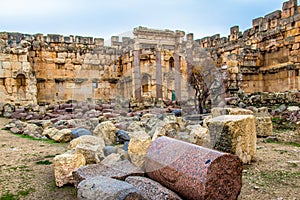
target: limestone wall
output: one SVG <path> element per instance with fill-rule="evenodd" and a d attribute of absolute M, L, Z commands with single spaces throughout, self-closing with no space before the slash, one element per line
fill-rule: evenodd
<path fill-rule="evenodd" d="M 29 35 L 17 33 L 9 33 L 3 32 L 0 36 L 1 41 L 0 46 L 1 50 L 0 63 L 1 70 L 0 75 L 1 83 L 0 88 L 0 92 L 5 97 L 4 101 L 7 102 L 24 104 L 28 103 L 47 102 L 57 102 L 75 99 L 81 101 L 87 100 L 89 98 L 98 98 L 109 99 L 114 93 L 113 88 L 116 81 L 117 73 L 117 69 L 115 65 L 117 58 L 121 53 L 121 47 L 104 47 L 104 39 L 74 36 L 65 37 L 58 35 L 50 35 L 44 36 L 40 34 L 34 35 Z M 25 86 L 20 90 L 17 86 L 17 76 L 21 74 L 25 76 Z"/>
<path fill-rule="evenodd" d="M 297 0 L 291 0 L 283 3 L 282 10 L 278 10 L 264 16 L 253 20 L 251 28 L 241 33 L 238 26 L 235 26 L 230 29 L 230 36 L 222 38 L 218 34 L 211 37 L 207 37 L 202 39 L 196 40 L 200 45 L 211 52 L 218 66 L 227 65 L 230 76 L 230 88 L 233 90 L 241 87 L 246 93 L 263 92 L 281 92 L 291 90 L 298 90 L 300 78 L 299 74 L 300 62 L 300 28 L 300 9 L 297 4 Z"/>
<path fill-rule="evenodd" d="M 127 99 L 132 97 L 137 98 L 157 98 L 158 90 L 162 93 L 159 98 L 171 98 L 171 91 L 176 89 L 178 94 L 187 86 L 184 84 L 177 84 L 177 90 L 175 87 L 176 83 L 187 82 L 179 80 L 183 77 L 177 77 L 177 81 L 175 81 L 175 63 L 177 67 L 177 71 L 187 71 L 182 69 L 184 63 L 177 54 L 175 50 L 185 34 L 181 31 L 157 30 L 141 27 L 139 27 L 134 30 L 136 37 L 133 39 L 127 37 L 123 37 L 121 42 L 118 36 L 111 37 L 111 47 L 104 46 L 104 40 L 100 38 L 96 38 L 75 36 L 49 35 L 45 36 L 41 34 L 31 35 L 16 33 L 11 33 L 3 32 L 0 36 L 1 41 L 0 45 L 1 55 L 0 60 L 1 72 L 0 76 L 1 80 L 0 91 L 4 98 L 1 102 L 24 104 L 42 102 L 62 102 L 70 100 L 84 101 L 88 99 L 103 99 L 107 100 L 120 97 Z M 24 86 L 20 89 L 17 87 L 18 75 L 24 76 Z M 157 81 L 157 75 L 161 76 L 161 80 Z M 175 61 L 176 54 L 178 59 Z"/>
<path fill-rule="evenodd" d="M 121 98 L 126 99 L 133 98 L 140 99 L 144 98 L 171 99 L 173 90 L 176 95 L 176 99 L 181 100 L 192 99 L 194 93 L 188 83 L 188 76 L 194 66 L 203 67 L 206 78 L 222 70 L 228 74 L 229 80 L 228 84 L 229 92 L 233 95 L 241 88 L 246 93 L 269 92 L 282 92 L 292 90 L 299 90 L 300 84 L 300 8 L 297 4 L 297 0 L 290 0 L 282 4 L 282 9 L 253 20 L 252 27 L 242 33 L 237 25 L 231 28 L 229 36 L 221 38 L 218 34 L 213 36 L 195 40 L 192 33 L 186 35 L 183 31 L 160 30 L 138 27 L 133 30 L 134 38 L 113 36 L 109 47 L 105 46 L 102 38 L 54 35 L 49 34 L 45 36 L 41 34 L 32 35 L 17 33 L 0 32 L 0 89 L 1 103 L 26 104 L 35 104 L 39 102 L 61 102 L 71 100 L 84 101 L 88 99 L 110 99 Z M 211 64 L 206 57 L 211 57 L 218 68 L 214 69 L 201 66 L 204 62 Z M 202 54 L 204 48 L 210 53 Z"/>
<path fill-rule="evenodd" d="M 2 103 L 9 103 L 13 102 L 16 104 L 35 104 L 37 101 L 37 91 L 35 74 L 33 69 L 30 63 L 27 58 L 28 58 L 29 53 L 28 49 L 30 45 L 27 41 L 23 41 L 18 44 L 14 43 L 15 42 L 7 43 L 9 35 L 4 33 L 0 33 L 0 90 L 0 98 Z M 19 37 L 20 35 L 16 33 L 15 37 Z"/>

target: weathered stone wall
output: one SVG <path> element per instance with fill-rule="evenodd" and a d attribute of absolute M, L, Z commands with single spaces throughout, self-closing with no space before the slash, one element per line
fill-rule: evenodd
<path fill-rule="evenodd" d="M 2 32 L 0 38 L 1 58 L 0 62 L 1 72 L 0 76 L 1 80 L 0 91 L 5 98 L 2 102 L 17 103 L 24 104 L 42 102 L 61 102 L 69 100 L 73 100 L 84 101 L 88 99 L 104 99 L 108 100 L 118 97 L 127 98 L 171 98 L 171 91 L 176 89 L 175 82 L 180 83 L 181 77 L 177 77 L 177 82 L 174 74 L 181 74 L 175 72 L 175 64 L 180 67 L 176 70 L 183 72 L 183 61 L 178 59 L 174 61 L 176 56 L 175 49 L 178 45 L 178 37 L 183 37 L 185 33 L 177 31 L 156 30 L 139 27 L 134 30 L 136 36 L 135 40 L 124 36 L 120 42 L 118 36 L 113 36 L 110 47 L 104 46 L 104 40 L 100 38 L 96 38 L 73 36 L 66 37 L 59 35 L 49 35 L 45 36 L 41 34 L 31 35 L 16 33 L 10 33 Z M 19 74 L 24 75 L 25 86 L 19 91 L 17 84 Z M 177 86 L 177 94 L 181 93 L 181 87 L 186 85 L 182 84 Z"/>
<path fill-rule="evenodd" d="M 267 15 L 253 20 L 251 29 L 246 30 L 242 33 L 237 25 L 230 29 L 230 36 L 221 38 L 219 34 L 197 40 L 200 45 L 211 52 L 218 66 L 226 65 L 230 80 L 230 89 L 235 90 L 241 87 L 246 93 L 263 92 L 281 92 L 291 90 L 298 90 L 300 78 L 299 74 L 300 64 L 300 55 L 299 57 L 300 47 L 300 13 L 298 12 L 300 9 L 297 5 L 297 0 L 290 0 L 282 4 L 282 11 L 278 10 Z"/>
<path fill-rule="evenodd" d="M 17 38 L 21 36 L 20 34 L 15 34 L 11 35 L 4 33 L 0 33 L 0 94 L 2 103 L 8 103 L 13 102 L 16 104 L 20 104 L 37 103 L 37 93 L 36 80 L 33 68 L 28 60 L 29 50 L 30 43 L 26 41 L 20 41 L 18 44 L 14 41 L 10 41 L 11 37 Z"/>
<path fill-rule="evenodd" d="M 291 90 L 299 90 L 300 76 L 300 15 L 297 0 L 289 0 L 283 4 L 282 10 L 273 12 L 252 21 L 252 27 L 242 33 L 237 26 L 231 27 L 229 37 L 220 38 L 219 34 L 194 41 L 192 33 L 185 35 L 183 31 L 160 30 L 138 27 L 133 30 L 134 38 L 124 37 L 120 40 L 119 36 L 112 36 L 110 47 L 104 46 L 104 40 L 100 38 L 73 36 L 49 35 L 45 36 L 41 34 L 31 35 L 16 33 L 0 32 L 0 89 L 1 103 L 25 104 L 43 102 L 61 102 L 71 100 L 84 101 L 88 99 L 103 99 L 107 100 L 116 98 L 131 99 L 171 99 L 174 92 L 177 100 L 188 100 L 193 98 L 194 92 L 188 84 L 188 78 L 193 66 L 202 66 L 208 54 L 202 54 L 203 49 L 207 50 L 218 69 L 203 68 L 204 78 L 223 71 L 229 79 L 227 87 L 232 96 L 241 88 L 246 93 L 271 92 L 283 92 Z M 220 79 L 216 74 L 212 79 Z"/>
<path fill-rule="evenodd" d="M 44 37 L 43 36 L 37 37 L 33 44 L 32 50 L 29 59 L 36 73 L 38 92 L 39 90 L 38 97 L 39 101 L 44 101 L 49 102 L 49 100 L 56 101 L 76 100 L 83 101 L 89 98 L 93 99 L 102 98 L 107 99 L 113 95 L 113 91 L 111 89 L 115 83 L 114 79 L 116 76 L 116 68 L 114 68 L 114 63 L 120 53 L 116 47 L 105 47 L 103 39 L 83 37 L 63 37 L 59 35 L 49 35 Z"/>
<path fill-rule="evenodd" d="M 0 62 L 1 70 L 1 87 L 0 92 L 5 94 L 5 102 L 21 103 L 21 104 L 41 102 L 57 102 L 75 99 L 81 101 L 91 98 L 103 98 L 107 99 L 112 96 L 113 80 L 116 76 L 116 69 L 112 67 L 119 53 L 117 48 L 113 47 L 104 47 L 104 43 L 103 39 L 76 36 L 64 37 L 60 35 L 50 35 L 44 36 L 40 34 L 34 35 L 28 35 L 16 33 L 1 33 L 1 58 Z M 24 86 L 22 90 L 18 87 L 18 75 L 25 76 Z"/>

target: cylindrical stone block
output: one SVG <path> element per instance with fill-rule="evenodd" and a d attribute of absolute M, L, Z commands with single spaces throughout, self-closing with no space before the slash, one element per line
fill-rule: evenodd
<path fill-rule="evenodd" d="M 235 155 L 224 153 L 188 143 L 170 138 L 166 137 L 161 137 L 153 141 L 147 153 L 145 165 L 146 170 L 149 177 L 174 191 L 185 199 L 197 200 L 220 199 L 224 199 L 228 200 L 237 198 L 240 192 L 242 185 L 242 161 Z"/>

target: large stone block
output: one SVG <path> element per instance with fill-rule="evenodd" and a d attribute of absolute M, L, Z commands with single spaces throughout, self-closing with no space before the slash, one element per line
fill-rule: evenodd
<path fill-rule="evenodd" d="M 147 150 L 151 143 L 151 139 L 149 135 L 144 131 L 139 131 L 131 134 L 130 137 L 131 138 L 129 144 L 128 149 L 128 153 L 132 163 L 139 167 L 143 168 L 146 156 Z"/>
<path fill-rule="evenodd" d="M 210 136 L 208 128 L 203 127 L 200 125 L 191 125 L 187 126 L 187 129 L 190 130 L 188 141 L 189 142 L 193 144 L 194 144 L 206 147 L 210 147 Z"/>
<path fill-rule="evenodd" d="M 64 185 L 69 183 L 73 184 L 74 182 L 73 175 L 72 177 L 72 172 L 80 167 L 85 165 L 86 163 L 84 156 L 81 154 L 74 154 L 73 152 L 69 151 L 65 153 L 60 155 L 55 156 L 54 161 L 54 170 L 55 182 L 58 187 L 60 187 Z"/>
<path fill-rule="evenodd" d="M 256 135 L 255 116 L 251 115 L 224 115 L 217 117 L 213 118 L 208 121 L 208 125 L 210 134 L 211 142 L 211 147 L 217 150 L 230 153 L 235 154 L 245 163 L 249 163 L 253 158 L 255 154 L 256 150 L 256 141 L 257 139 Z"/>
<path fill-rule="evenodd" d="M 253 111 L 245 109 L 239 108 L 235 108 L 227 107 L 223 108 L 219 107 L 214 107 L 216 108 L 212 108 L 211 112 L 213 117 L 217 117 L 223 115 L 249 115 L 253 114 Z"/>
<path fill-rule="evenodd" d="M 45 136 L 46 136 L 51 139 L 56 141 L 57 142 L 63 143 L 68 142 L 72 139 L 71 132 L 71 130 L 69 129 L 65 129 L 59 130 L 53 127 L 52 128 L 48 128 L 44 130 L 42 134 Z"/>
<path fill-rule="evenodd" d="M 82 144 L 80 144 L 75 147 L 75 153 L 78 154 L 78 153 L 84 155 L 87 164 L 93 164 L 98 163 L 105 157 L 104 155 L 103 148 L 105 147 L 100 144 L 96 145 Z"/>
<path fill-rule="evenodd" d="M 75 181 L 74 184 L 76 188 L 80 182 L 84 180 L 92 178 L 92 177 L 100 175 L 100 176 L 104 176 L 120 180 L 125 180 L 126 177 L 131 176 L 144 176 L 144 172 L 139 168 L 135 166 L 127 160 L 123 160 L 125 161 L 119 161 L 119 162 L 107 165 L 101 164 L 102 163 L 84 166 L 79 168 L 75 171 L 73 172 L 73 176 Z"/>
<path fill-rule="evenodd" d="M 68 149 L 72 149 L 77 147 L 76 146 L 80 144 L 91 145 L 100 145 L 104 147 L 105 147 L 105 144 L 103 139 L 102 138 L 90 135 L 83 135 L 78 138 L 74 139 L 71 141 L 69 147 L 68 145 Z"/>
<path fill-rule="evenodd" d="M 265 137 L 273 135 L 273 126 L 272 122 L 271 117 L 268 111 L 268 108 L 264 107 L 260 107 L 262 108 L 254 109 L 254 115 L 256 118 L 256 132 L 258 137 Z"/>
<path fill-rule="evenodd" d="M 5 69 L 11 70 L 11 62 L 2 62 L 2 68 Z"/>
<path fill-rule="evenodd" d="M 160 183 L 178 194 L 185 199 L 204 199 L 237 199 L 242 186 L 242 161 L 235 155 L 220 152 L 167 137 L 161 137 L 153 141 L 147 153 L 147 158 L 145 164 L 147 175 L 152 179 Z"/>
<path fill-rule="evenodd" d="M 273 135 L 273 126 L 272 122 L 271 117 L 256 117 L 256 128 L 257 136 L 260 137 L 265 137 Z"/>
<path fill-rule="evenodd" d="M 94 135 L 95 135 L 104 139 L 105 145 L 111 145 L 116 143 L 116 133 L 117 129 L 114 124 L 110 121 L 106 121 L 101 123 L 95 128 L 94 132 L 93 130 Z"/>
<path fill-rule="evenodd" d="M 141 193 L 144 198 L 148 200 L 181 200 L 181 197 L 180 197 L 175 193 L 167 188 L 163 186 L 159 183 L 150 179 L 145 177 L 135 176 L 130 176 L 125 179 L 125 181 L 137 188 Z"/>
<path fill-rule="evenodd" d="M 78 185 L 77 198 L 80 199 L 85 200 L 83 199 L 90 200 L 138 200 L 143 199 L 143 198 L 140 192 L 133 186 L 126 182 L 117 180 L 110 178 L 101 176 L 97 176 L 90 179 L 83 181 Z"/>

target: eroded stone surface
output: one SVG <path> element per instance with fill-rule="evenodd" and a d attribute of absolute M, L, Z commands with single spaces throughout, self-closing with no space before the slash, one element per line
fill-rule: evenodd
<path fill-rule="evenodd" d="M 96 136 L 100 137 L 104 139 L 105 145 L 111 145 L 116 143 L 116 133 L 117 129 L 114 124 L 110 121 L 106 121 L 101 123 L 95 128 L 95 130 L 93 132 L 95 136 Z"/>
<path fill-rule="evenodd" d="M 63 143 L 68 142 L 72 139 L 71 130 L 69 129 L 65 129 L 59 130 L 53 127 L 52 128 L 48 128 L 43 131 L 43 135 L 58 142 L 62 142 Z"/>
<path fill-rule="evenodd" d="M 195 145 L 166 137 L 161 137 L 153 141 L 147 153 L 147 157 L 145 166 L 147 174 L 150 178 L 160 183 L 179 194 L 182 198 L 187 199 L 237 199 L 242 186 L 242 162 L 237 156 L 220 152 Z"/>
<path fill-rule="evenodd" d="M 104 154 L 103 149 L 104 147 L 100 144 L 96 145 L 84 144 L 78 144 L 75 148 L 75 153 L 77 154 L 81 154 L 85 157 L 86 163 L 87 164 L 92 164 L 99 163 L 105 157 Z"/>
<path fill-rule="evenodd" d="M 82 200 L 101 199 L 114 200 L 114 199 L 119 200 L 139 200 L 143 199 L 140 192 L 134 187 L 126 182 L 102 176 L 96 176 L 92 178 L 87 180 L 82 181 L 78 186 L 77 197 Z"/>
<path fill-rule="evenodd" d="M 272 122 L 271 117 L 267 117 L 269 116 L 265 117 L 256 117 L 256 128 L 257 136 L 260 137 L 265 137 L 273 135 L 273 126 Z"/>
<path fill-rule="evenodd" d="M 241 108 L 237 108 L 225 107 L 226 108 L 214 107 L 216 108 L 212 108 L 211 113 L 213 117 L 217 117 L 223 115 L 249 115 L 253 114 L 253 111 L 246 109 Z"/>
<path fill-rule="evenodd" d="M 147 151 L 151 143 L 151 139 L 149 135 L 144 131 L 137 131 L 139 132 L 135 132 L 130 135 L 131 138 L 129 143 L 128 152 L 130 158 L 132 163 L 141 168 L 143 169 Z"/>
<path fill-rule="evenodd" d="M 189 141 L 190 143 L 210 148 L 210 136 L 209 131 L 208 129 L 203 127 L 200 125 L 191 125 L 186 128 L 190 131 L 188 139 L 188 143 Z"/>
<path fill-rule="evenodd" d="M 70 143 L 68 147 L 68 149 L 72 149 L 76 147 L 76 146 L 80 144 L 93 145 L 100 145 L 104 147 L 105 147 L 105 144 L 103 139 L 99 137 L 87 135 L 85 135 L 78 138 L 74 139 L 70 142 Z"/>
<path fill-rule="evenodd" d="M 135 176 L 130 176 L 125 179 L 125 181 L 137 188 L 141 193 L 144 198 L 148 200 L 181 200 L 181 197 L 180 197 L 175 193 L 167 188 L 161 185 L 161 184 L 150 179 L 145 177 Z"/>
<path fill-rule="evenodd" d="M 135 166 L 127 160 L 123 160 L 125 161 L 119 161 L 119 162 L 108 165 L 101 164 L 101 163 L 97 164 L 89 165 L 78 168 L 77 170 L 73 172 L 73 176 L 75 181 L 74 185 L 77 187 L 78 184 L 83 180 L 85 180 L 99 175 L 114 178 L 120 180 L 125 180 L 126 177 L 131 176 L 143 176 L 144 172 L 139 168 Z"/>
<path fill-rule="evenodd" d="M 257 139 L 256 135 L 255 118 L 253 115 L 221 115 L 223 116 L 216 117 L 209 120 L 208 124 L 210 135 L 212 148 L 221 151 L 235 154 L 240 157 L 243 163 L 249 163 L 254 157 L 256 150 L 256 143 Z"/>
<path fill-rule="evenodd" d="M 54 169 L 55 181 L 56 185 L 60 187 L 64 185 L 69 183 L 73 184 L 74 182 L 72 172 L 80 167 L 85 165 L 86 163 L 84 156 L 81 154 L 74 154 L 73 152 L 69 151 L 65 153 L 60 155 L 55 156 L 54 161 Z"/>

